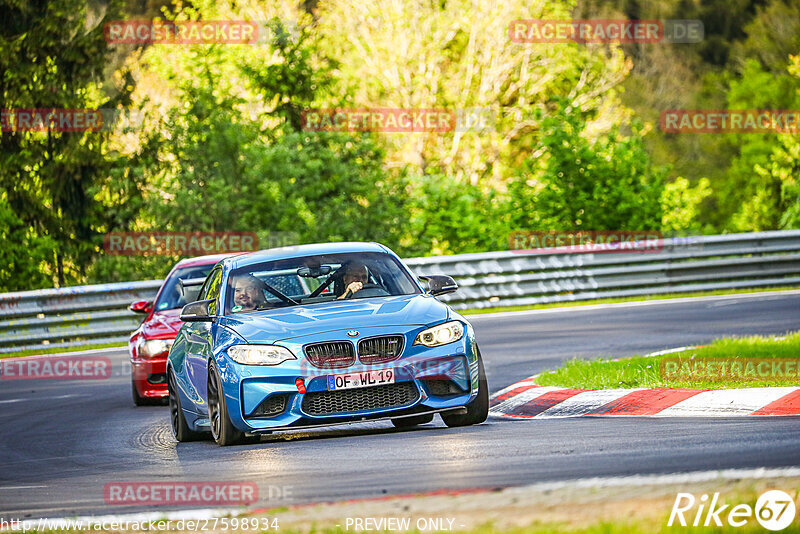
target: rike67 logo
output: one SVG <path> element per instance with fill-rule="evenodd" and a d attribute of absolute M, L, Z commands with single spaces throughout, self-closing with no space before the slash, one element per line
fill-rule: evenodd
<path fill-rule="evenodd" d="M 703 494 L 698 500 L 692 493 L 678 493 L 670 514 L 667 526 L 672 527 L 675 523 L 684 526 L 713 526 L 722 527 L 724 523 L 733 527 L 741 527 L 747 525 L 753 518 L 765 529 L 772 531 L 780 531 L 791 525 L 795 518 L 796 512 L 795 499 L 785 492 L 780 490 L 770 490 L 762 494 L 758 499 L 754 507 L 747 504 L 739 504 L 734 506 L 720 503 L 719 493 L 714 493 L 710 501 L 708 494 Z"/>

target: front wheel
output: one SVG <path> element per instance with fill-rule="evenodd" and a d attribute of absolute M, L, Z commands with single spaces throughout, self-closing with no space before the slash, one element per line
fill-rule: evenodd
<path fill-rule="evenodd" d="M 196 441 L 204 437 L 202 433 L 194 431 L 190 429 L 186 420 L 185 415 L 181 407 L 176 381 L 172 369 L 168 373 L 168 402 L 170 410 L 171 427 L 173 435 L 178 442 Z"/>
<path fill-rule="evenodd" d="M 466 406 L 467 410 L 467 414 L 451 414 L 443 413 L 441 416 L 445 424 L 449 427 L 458 427 L 479 424 L 485 421 L 488 417 L 489 403 L 488 384 L 486 379 L 480 351 L 478 351 L 479 365 L 479 385 L 477 397 L 470 403 Z"/>
<path fill-rule="evenodd" d="M 230 419 L 221 379 L 215 363 L 213 360 L 209 362 L 208 371 L 208 403 L 210 424 L 213 438 L 220 446 L 225 446 L 237 444 L 243 442 L 245 435 L 233 425 Z"/>

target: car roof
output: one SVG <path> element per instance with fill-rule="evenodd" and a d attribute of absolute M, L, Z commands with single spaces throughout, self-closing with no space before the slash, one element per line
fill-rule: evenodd
<path fill-rule="evenodd" d="M 221 254 L 207 255 L 183 259 L 178 262 L 174 267 L 177 268 L 206 265 L 213 265 L 217 263 L 221 260 L 230 257 L 235 254 L 226 253 Z"/>
<path fill-rule="evenodd" d="M 390 250 L 381 244 L 373 242 L 336 242 L 334 243 L 322 243 L 290 246 L 263 250 L 227 258 L 222 262 L 226 267 L 234 269 L 244 266 L 263 262 L 289 258 L 311 256 L 325 254 L 360 252 L 379 252 L 393 254 Z"/>

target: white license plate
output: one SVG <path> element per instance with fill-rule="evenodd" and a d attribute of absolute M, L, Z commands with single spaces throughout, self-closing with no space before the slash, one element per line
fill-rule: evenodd
<path fill-rule="evenodd" d="M 352 373 L 332 375 L 328 375 L 328 390 L 335 390 L 359 388 L 391 383 L 395 383 L 395 374 L 394 369 L 383 369 L 379 370 L 375 370 Z"/>

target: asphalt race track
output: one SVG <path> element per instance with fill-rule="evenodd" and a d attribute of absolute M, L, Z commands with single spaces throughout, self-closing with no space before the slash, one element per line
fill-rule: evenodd
<path fill-rule="evenodd" d="M 521 421 L 493 418 L 478 427 L 448 429 L 438 420 L 413 430 L 397 431 L 387 422 L 268 436 L 257 444 L 221 448 L 209 441 L 176 445 L 170 433 L 166 406 L 134 408 L 130 396 L 127 352 L 103 352 L 115 365 L 112 379 L 96 381 L 0 381 L 0 518 L 28 518 L 127 513 L 154 509 L 150 506 L 106 506 L 102 490 L 107 483 L 122 481 L 245 481 L 259 484 L 259 507 L 420 492 L 441 489 L 491 488 L 597 476 L 619 476 L 733 468 L 800 466 L 800 417 L 707 419 L 631 418 L 585 418 Z M 800 291 L 769 295 L 717 297 L 679 301 L 554 310 L 469 317 L 477 331 L 492 392 L 572 357 L 623 356 L 692 344 L 702 344 L 722 335 L 779 334 L 800 328 Z"/>

